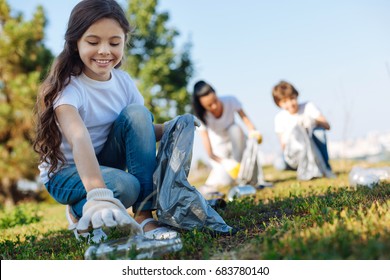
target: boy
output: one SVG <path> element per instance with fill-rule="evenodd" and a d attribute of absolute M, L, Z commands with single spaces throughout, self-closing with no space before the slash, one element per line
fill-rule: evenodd
<path fill-rule="evenodd" d="M 273 89 L 272 93 L 275 104 L 283 110 L 275 116 L 275 131 L 278 135 L 283 152 L 283 159 L 278 159 L 275 163 L 275 167 L 280 170 L 298 170 L 304 168 L 303 173 L 312 172 L 311 176 L 307 174 L 306 179 L 310 179 L 314 177 L 323 177 L 321 176 L 333 177 L 329 160 L 325 130 L 330 130 L 330 125 L 326 119 L 312 102 L 298 103 L 298 92 L 293 85 L 285 81 L 280 81 Z M 318 170 L 317 174 L 312 173 L 314 163 L 318 166 Z"/>

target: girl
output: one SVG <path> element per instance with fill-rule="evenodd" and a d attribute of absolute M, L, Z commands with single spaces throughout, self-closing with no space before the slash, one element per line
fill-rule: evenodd
<path fill-rule="evenodd" d="M 204 185 L 199 190 L 204 195 L 215 192 L 219 186 L 230 185 L 236 177 L 245 147 L 246 137 L 241 127 L 235 123 L 235 112 L 239 115 L 248 129 L 250 137 L 254 137 L 258 139 L 258 143 L 261 143 L 262 136 L 255 128 L 253 124 L 247 116 L 242 108 L 241 103 L 233 96 L 226 96 L 218 97 L 214 89 L 207 83 L 203 81 L 198 81 L 194 86 L 192 102 L 195 115 L 201 120 L 202 124 L 199 129 L 203 144 L 211 161 L 212 169 Z"/>
<path fill-rule="evenodd" d="M 144 106 L 144 100 L 130 76 L 119 69 L 128 37 L 130 27 L 123 10 L 115 0 L 83 0 L 78 3 L 71 12 L 65 37 L 64 49 L 58 56 L 40 90 L 37 104 L 38 118 L 37 133 L 34 148 L 40 155 L 40 176 L 51 196 L 60 203 L 68 205 L 66 215 L 77 239 L 81 235 L 97 242 L 107 237 L 100 227 L 108 227 L 128 225 L 137 233 L 143 232 L 147 238 L 174 238 L 177 232 L 158 225 L 152 217 L 152 177 L 156 164 L 156 142 L 162 137 L 163 125 L 153 125 L 153 116 Z M 132 206 L 135 214 L 135 220 L 125 210 Z M 92 237 L 88 232 L 92 225 L 93 231 Z"/>

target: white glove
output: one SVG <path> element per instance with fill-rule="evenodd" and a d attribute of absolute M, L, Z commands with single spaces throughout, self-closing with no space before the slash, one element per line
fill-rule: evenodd
<path fill-rule="evenodd" d="M 256 139 L 258 144 L 261 144 L 262 142 L 262 136 L 260 132 L 256 130 L 253 130 L 249 132 L 249 138 L 253 138 Z"/>
<path fill-rule="evenodd" d="M 230 176 L 233 179 L 237 179 L 240 168 L 240 163 L 232 159 L 223 159 L 221 162 L 221 164 L 226 171 Z"/>
<path fill-rule="evenodd" d="M 111 227 L 129 225 L 135 234 L 142 234 L 142 230 L 140 226 L 127 212 L 124 206 L 118 199 L 114 198 L 113 192 L 109 189 L 105 188 L 97 188 L 87 192 L 87 201 L 83 207 L 83 214 L 77 225 L 77 230 L 80 232 L 87 231 L 91 223 L 93 228 L 101 228 L 102 226 Z"/>
<path fill-rule="evenodd" d="M 308 116 L 302 115 L 298 117 L 298 125 L 303 126 L 301 127 L 309 129 L 315 127 L 316 123 L 316 120 Z"/>

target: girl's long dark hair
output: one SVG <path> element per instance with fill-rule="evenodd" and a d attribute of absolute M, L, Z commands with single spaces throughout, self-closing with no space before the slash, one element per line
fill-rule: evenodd
<path fill-rule="evenodd" d="M 211 93 L 215 94 L 215 90 L 209 84 L 202 80 L 201 80 L 196 83 L 195 83 L 193 92 L 192 97 L 192 104 L 195 115 L 207 126 L 207 122 L 205 118 L 206 111 L 204 107 L 201 105 L 200 101 L 200 97 L 201 97 L 205 96 Z"/>
<path fill-rule="evenodd" d="M 40 163 L 50 163 L 49 176 L 58 168 L 65 164 L 65 159 L 64 155 L 60 149 L 60 145 L 62 140 L 62 135 L 57 124 L 53 104 L 63 90 L 70 82 L 72 76 L 77 76 L 81 74 L 83 70 L 83 63 L 80 58 L 77 48 L 77 42 L 91 25 L 103 18 L 108 18 L 116 20 L 124 31 L 126 40 L 130 31 L 129 23 L 121 6 L 114 0 L 82 0 L 73 9 L 70 16 L 65 37 L 64 49 L 58 56 L 52 65 L 49 73 L 47 77 L 43 82 L 40 88 L 35 109 L 37 116 L 36 137 L 33 144 L 34 149 L 40 156 Z M 120 66 L 121 62 L 116 67 Z"/>

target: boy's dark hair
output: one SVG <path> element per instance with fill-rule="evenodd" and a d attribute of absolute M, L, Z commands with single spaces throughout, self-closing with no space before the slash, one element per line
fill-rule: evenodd
<path fill-rule="evenodd" d="M 213 89 L 211 85 L 202 80 L 199 80 L 194 86 L 194 88 L 192 98 L 192 104 L 195 115 L 205 124 L 207 124 L 207 122 L 205 119 L 205 115 L 206 111 L 204 107 L 200 104 L 200 97 L 206 96 L 207 95 L 211 93 L 215 94 L 215 90 Z"/>
<path fill-rule="evenodd" d="M 297 90 L 295 89 L 293 85 L 287 82 L 282 80 L 278 84 L 273 87 L 273 89 L 272 93 L 274 101 L 277 106 L 279 106 L 279 102 L 283 99 L 293 97 L 293 96 L 297 97 L 299 94 Z"/>

